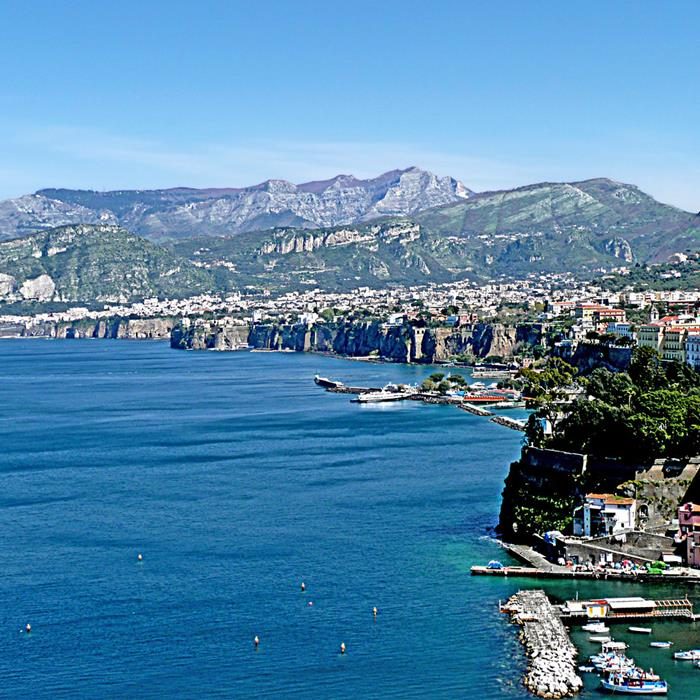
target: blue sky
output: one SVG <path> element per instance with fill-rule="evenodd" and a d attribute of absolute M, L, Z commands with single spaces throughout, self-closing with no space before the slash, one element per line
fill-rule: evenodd
<path fill-rule="evenodd" d="M 457 177 L 475 190 L 497 189 L 546 180 L 572 180 L 604 176 L 636 184 L 663 201 L 700 211 L 700 5 L 697 1 L 481 2 L 315 2 L 188 1 L 56 2 L 4 0 L 0 12 L 0 198 L 51 186 L 109 189 L 179 186 L 241 186 L 276 177 L 299 182 L 348 172 L 364 178 L 394 168 L 415 165 Z"/>

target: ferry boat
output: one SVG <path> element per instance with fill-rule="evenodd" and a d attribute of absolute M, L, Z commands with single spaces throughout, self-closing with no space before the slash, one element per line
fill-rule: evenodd
<path fill-rule="evenodd" d="M 401 391 L 397 385 L 389 384 L 384 387 L 379 391 L 364 393 L 358 395 L 355 401 L 361 403 L 373 403 L 402 400 L 409 398 L 416 392 L 413 386 Z"/>
<path fill-rule="evenodd" d="M 681 660 L 696 661 L 700 660 L 700 649 L 692 649 L 694 650 L 674 652 L 673 657 L 676 660 Z"/>
<path fill-rule="evenodd" d="M 621 675 L 614 674 L 605 679 L 601 679 L 601 687 L 613 693 L 636 695 L 666 695 L 668 692 L 668 685 L 666 681 L 631 678 Z"/>

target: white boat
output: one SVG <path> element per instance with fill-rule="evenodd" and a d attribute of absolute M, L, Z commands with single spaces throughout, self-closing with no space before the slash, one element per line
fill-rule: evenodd
<path fill-rule="evenodd" d="M 391 401 L 395 401 L 409 398 L 416 392 L 411 386 L 402 391 L 395 385 L 390 384 L 382 388 L 381 391 L 377 391 L 362 393 L 357 396 L 356 401 L 360 403 L 371 403 Z"/>
<path fill-rule="evenodd" d="M 612 639 L 608 636 L 591 636 L 590 638 L 589 636 L 589 641 L 597 643 L 608 644 L 611 640 Z"/>
<path fill-rule="evenodd" d="M 647 634 L 651 634 L 652 632 L 652 628 L 642 627 L 630 626 L 629 628 L 628 626 L 628 631 L 635 633 Z"/>
<path fill-rule="evenodd" d="M 585 631 L 593 633 L 600 633 L 600 634 L 609 632 L 609 628 L 604 623 L 600 622 L 594 623 L 587 623 L 581 628 Z"/>
<path fill-rule="evenodd" d="M 670 648 L 673 644 L 673 642 L 667 641 L 656 641 L 650 643 L 650 647 L 657 648 L 661 648 L 665 649 Z"/>
<path fill-rule="evenodd" d="M 615 651 L 619 651 L 626 650 L 629 646 L 624 642 L 616 641 L 609 639 L 602 643 L 602 648 L 603 652 Z"/>
<path fill-rule="evenodd" d="M 700 660 L 700 649 L 692 649 L 694 650 L 675 652 L 672 657 L 677 660 L 683 660 L 696 661 Z"/>
<path fill-rule="evenodd" d="M 613 693 L 641 695 L 666 695 L 668 692 L 668 685 L 665 681 L 659 680 L 654 681 L 642 679 L 627 678 L 623 675 L 612 675 L 607 679 L 601 679 L 601 687 Z"/>

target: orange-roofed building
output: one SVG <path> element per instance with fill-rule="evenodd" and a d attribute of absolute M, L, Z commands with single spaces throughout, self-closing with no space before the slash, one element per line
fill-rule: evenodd
<path fill-rule="evenodd" d="M 573 525 L 574 535 L 584 537 L 593 537 L 614 535 L 629 530 L 633 530 L 636 526 L 637 517 L 636 500 L 632 498 L 623 497 L 612 494 L 602 494 L 590 493 L 585 496 L 584 503 L 574 510 L 574 521 Z"/>

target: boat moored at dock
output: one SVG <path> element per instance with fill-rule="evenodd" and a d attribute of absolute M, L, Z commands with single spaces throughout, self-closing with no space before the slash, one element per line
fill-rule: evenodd
<path fill-rule="evenodd" d="M 660 680 L 650 680 L 642 678 L 635 678 L 629 677 L 624 674 L 612 674 L 607 678 L 601 679 L 601 687 L 609 692 L 622 694 L 635 695 L 666 695 L 668 692 L 668 685 L 666 681 Z"/>
<path fill-rule="evenodd" d="M 412 398 L 417 392 L 416 388 L 408 386 L 389 384 L 377 392 L 360 393 L 354 401 L 361 403 L 373 403 L 404 400 Z"/>

